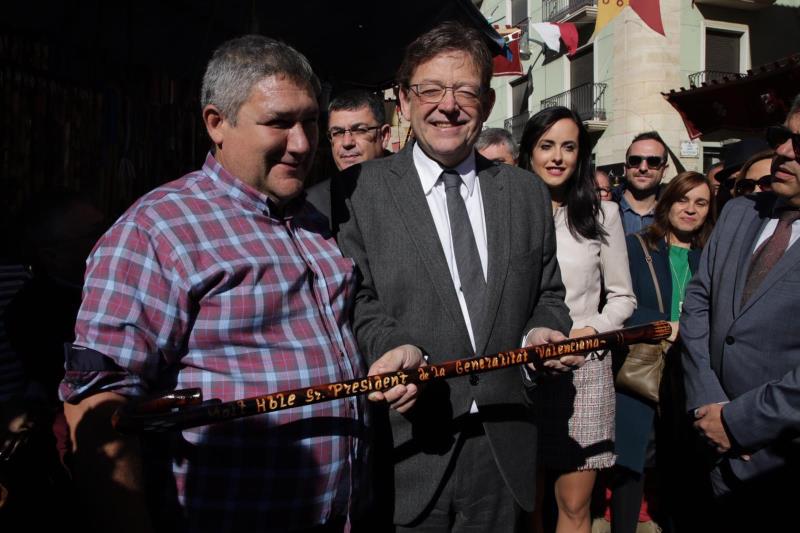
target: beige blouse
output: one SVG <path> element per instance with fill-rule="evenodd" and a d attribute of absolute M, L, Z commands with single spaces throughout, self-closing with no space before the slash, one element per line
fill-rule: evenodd
<path fill-rule="evenodd" d="M 631 316 L 636 306 L 629 269 L 625 237 L 618 206 L 612 202 L 602 201 L 601 206 L 600 222 L 608 235 L 605 244 L 600 241 L 574 237 L 567 227 L 566 207 L 558 207 L 554 214 L 557 243 L 557 257 L 566 291 L 565 301 L 573 321 L 573 329 L 590 326 L 600 333 L 622 328 L 625 320 Z M 600 311 L 601 291 L 605 291 L 605 304 Z"/>

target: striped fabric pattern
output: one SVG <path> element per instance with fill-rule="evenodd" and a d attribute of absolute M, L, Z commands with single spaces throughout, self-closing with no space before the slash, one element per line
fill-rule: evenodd
<path fill-rule="evenodd" d="M 306 202 L 282 218 L 274 215 L 274 207 L 267 197 L 233 177 L 209 154 L 203 169 L 154 190 L 135 203 L 98 242 L 89 260 L 82 304 L 77 323 L 75 344 L 104 353 L 127 372 L 67 372 L 61 391 L 63 399 L 74 402 L 95 391 L 112 390 L 125 395 L 138 396 L 169 388 L 201 387 L 204 397 L 226 401 L 352 378 L 366 374 L 348 322 L 355 284 L 354 263 L 341 255 L 327 228 L 327 220 Z M 189 461 L 175 461 L 174 470 L 180 503 L 184 506 L 191 530 L 226 531 L 255 526 L 264 531 L 312 525 L 346 512 L 354 470 L 361 452 L 359 441 L 363 425 L 363 405 L 359 399 L 306 406 L 182 432 L 179 453 Z"/>

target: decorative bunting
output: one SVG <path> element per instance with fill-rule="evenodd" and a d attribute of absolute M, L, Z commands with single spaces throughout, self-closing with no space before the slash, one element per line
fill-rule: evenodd
<path fill-rule="evenodd" d="M 613 19 L 621 13 L 624 8 L 629 4 L 629 0 L 598 0 L 597 7 L 597 14 L 594 33 L 596 35 Z"/>
<path fill-rule="evenodd" d="M 633 11 L 636 12 L 645 24 L 655 31 L 663 36 L 665 36 L 661 15 L 659 0 L 630 0 L 630 6 Z"/>
<path fill-rule="evenodd" d="M 493 75 L 498 76 L 508 75 L 519 76 L 523 74 L 520 58 L 520 51 L 519 47 L 520 41 L 517 39 L 506 43 L 506 45 L 511 54 L 511 58 L 510 60 L 504 55 L 498 55 L 493 58 Z"/>
<path fill-rule="evenodd" d="M 543 44 L 549 49 L 557 53 L 561 51 L 561 46 L 560 41 L 562 41 L 566 47 L 569 55 L 573 55 L 577 49 L 578 45 L 578 32 L 574 23 L 543 23 L 531 23 L 530 27 L 538 33 L 543 40 Z"/>
<path fill-rule="evenodd" d="M 620 14 L 625 7 L 629 5 L 642 20 L 646 25 L 661 35 L 665 35 L 661 16 L 659 0 L 598 0 L 598 9 L 594 33 L 596 35 L 613 19 Z"/>

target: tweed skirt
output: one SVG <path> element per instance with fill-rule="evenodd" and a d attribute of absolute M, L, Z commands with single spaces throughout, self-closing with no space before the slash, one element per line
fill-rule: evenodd
<path fill-rule="evenodd" d="M 615 394 L 611 366 L 611 354 L 600 359 L 591 359 L 574 372 L 552 376 L 542 376 L 536 389 L 534 406 L 539 424 L 539 441 L 540 463 L 547 468 L 562 471 L 572 471 L 608 468 L 615 464 L 614 445 L 615 423 Z"/>

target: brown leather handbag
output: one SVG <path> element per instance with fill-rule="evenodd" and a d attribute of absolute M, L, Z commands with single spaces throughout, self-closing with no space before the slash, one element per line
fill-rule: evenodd
<path fill-rule="evenodd" d="M 663 340 L 657 343 L 641 343 L 631 344 L 627 355 L 615 378 L 615 384 L 617 389 L 632 393 L 652 402 L 659 403 L 659 390 L 662 377 L 664 371 L 666 355 L 672 345 L 669 341 Z M 659 310 L 662 314 L 665 312 L 661 293 L 653 265 L 653 260 L 642 237 L 638 234 L 635 235 L 643 250 L 655 289 Z"/>

